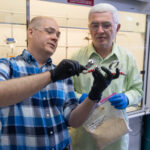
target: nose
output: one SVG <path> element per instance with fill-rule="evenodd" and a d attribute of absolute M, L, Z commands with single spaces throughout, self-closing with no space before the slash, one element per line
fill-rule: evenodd
<path fill-rule="evenodd" d="M 99 25 L 98 30 L 97 28 L 97 32 L 104 32 L 104 30 L 102 26 L 103 25 Z"/>
<path fill-rule="evenodd" d="M 57 42 L 59 38 L 57 35 L 57 33 L 53 33 L 52 37 L 51 37 L 54 42 Z"/>

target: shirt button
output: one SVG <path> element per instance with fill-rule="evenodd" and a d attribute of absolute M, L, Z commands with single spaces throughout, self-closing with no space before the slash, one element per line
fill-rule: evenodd
<path fill-rule="evenodd" d="M 46 114 L 46 117 L 49 117 L 50 115 L 51 114 Z"/>
<path fill-rule="evenodd" d="M 53 133 L 53 131 L 50 131 L 50 135 L 54 134 Z"/>
<path fill-rule="evenodd" d="M 46 100 L 46 97 L 43 97 L 43 100 Z"/>

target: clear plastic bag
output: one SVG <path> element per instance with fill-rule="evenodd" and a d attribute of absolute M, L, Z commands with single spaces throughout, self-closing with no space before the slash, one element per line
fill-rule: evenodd
<path fill-rule="evenodd" d="M 89 117 L 86 121 L 83 126 L 87 131 L 93 138 L 96 143 L 98 150 L 101 150 L 106 146 L 110 144 L 118 139 L 125 134 L 129 132 L 129 128 L 124 118 L 124 116 L 122 110 L 120 110 L 113 108 L 110 110 L 106 110 L 105 107 L 104 108 L 102 104 L 98 104 L 100 105 L 97 105 Z"/>

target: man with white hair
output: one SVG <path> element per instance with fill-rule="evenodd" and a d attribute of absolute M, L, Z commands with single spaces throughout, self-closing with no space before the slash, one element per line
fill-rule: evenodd
<path fill-rule="evenodd" d="M 82 48 L 72 56 L 72 60 L 76 60 L 83 65 L 86 64 L 89 59 L 93 59 L 97 66 L 104 66 L 108 68 L 109 64 L 110 64 L 114 61 L 119 61 L 120 71 L 125 73 L 127 75 L 123 76 L 123 75 L 114 81 L 112 83 L 103 93 L 103 97 L 106 97 L 115 92 L 118 93 L 108 99 L 110 100 L 103 105 L 105 110 L 111 110 L 115 108 L 123 111 L 124 117 L 128 124 L 128 120 L 126 111 L 126 107 L 129 106 L 137 105 L 141 99 L 143 93 L 142 88 L 142 80 L 139 72 L 134 58 L 130 52 L 119 46 L 114 42 L 117 32 L 119 31 L 120 27 L 118 10 L 113 6 L 109 4 L 105 3 L 101 3 L 92 7 L 89 13 L 89 22 L 88 27 L 91 35 L 92 43 L 87 46 Z M 74 131 L 72 137 L 73 141 L 73 145 L 78 145 L 78 148 L 73 148 L 76 150 L 95 150 L 96 148 L 94 143 L 90 135 L 82 128 L 81 128 Z M 74 88 L 76 92 L 80 97 L 81 103 L 85 99 L 91 87 L 92 83 L 92 77 L 90 74 L 87 76 L 81 75 L 78 77 L 73 77 Z M 105 148 L 105 150 L 128 150 L 129 137 L 128 133 L 116 141 Z"/>

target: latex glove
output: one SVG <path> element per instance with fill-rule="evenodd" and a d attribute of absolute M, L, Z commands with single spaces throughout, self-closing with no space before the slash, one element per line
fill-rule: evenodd
<path fill-rule="evenodd" d="M 99 102 L 99 101 L 101 98 L 102 93 L 107 86 L 111 83 L 112 80 L 118 78 L 120 73 L 119 69 L 117 67 L 116 72 L 116 74 L 114 75 L 106 68 L 105 67 L 101 67 L 101 68 L 106 74 L 107 75 L 102 75 L 102 74 L 97 67 L 93 73 L 92 71 L 92 74 L 94 78 L 93 85 L 90 92 L 89 91 L 88 97 L 92 100 L 98 102 Z"/>
<path fill-rule="evenodd" d="M 55 69 L 51 70 L 50 69 L 51 74 L 51 78 L 53 82 L 57 81 L 58 80 L 62 80 L 75 75 L 79 75 L 79 73 L 80 73 L 84 70 L 85 70 L 87 69 L 83 66 L 79 64 L 79 62 L 73 60 L 65 59 L 61 61 Z"/>
<path fill-rule="evenodd" d="M 79 101 L 79 103 L 82 103 L 88 95 L 88 93 L 83 93 L 80 98 Z"/>
<path fill-rule="evenodd" d="M 120 94 L 116 94 L 110 98 L 109 99 L 109 100 L 112 106 L 113 105 L 115 108 L 120 109 L 124 109 L 128 106 L 129 102 L 129 101 L 127 97 L 124 93 L 118 93 Z"/>

